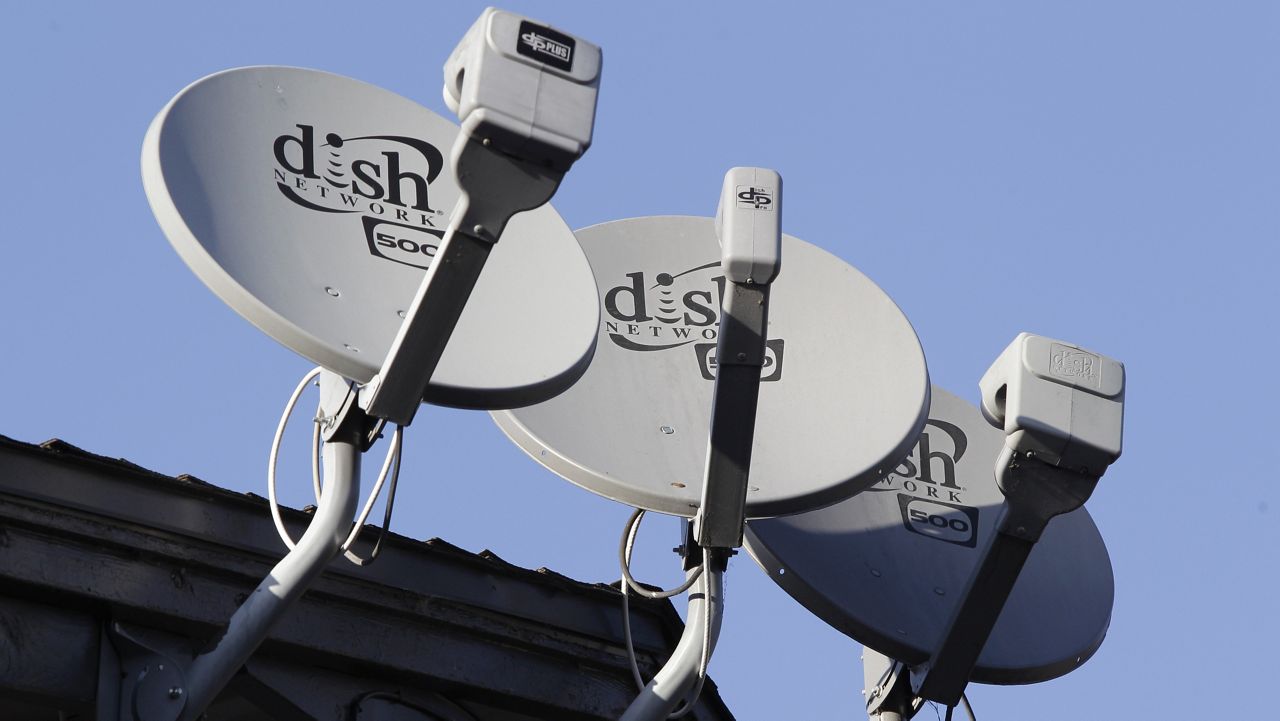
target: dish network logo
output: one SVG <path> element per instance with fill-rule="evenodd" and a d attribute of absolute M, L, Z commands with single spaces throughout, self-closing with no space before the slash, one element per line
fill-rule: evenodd
<path fill-rule="evenodd" d="M 605 291 L 603 302 L 604 331 L 615 345 L 625 350 L 643 352 L 663 351 L 693 344 L 694 359 L 704 378 L 713 381 L 718 365 L 715 354 L 721 310 L 726 289 L 726 278 L 721 272 L 721 263 L 716 261 L 675 273 L 659 272 L 649 277 L 643 270 L 624 274 L 627 281 Z M 766 353 L 761 382 L 781 381 L 784 340 L 770 338 L 766 343 Z"/>
<path fill-rule="evenodd" d="M 366 243 L 374 256 L 422 268 L 428 268 L 443 236 L 442 211 L 431 208 L 431 186 L 443 168 L 443 155 L 434 145 L 416 138 L 394 135 L 369 135 L 345 137 L 330 131 L 319 144 L 314 126 L 298 123 L 292 131 L 280 135 L 273 141 L 273 178 L 280 193 L 292 203 L 311 211 L 333 214 L 361 214 Z"/>
<path fill-rule="evenodd" d="M 903 525 L 908 531 L 937 540 L 970 548 L 976 547 L 979 516 L 979 509 L 964 504 L 961 494 L 965 489 L 957 483 L 957 465 L 965 454 L 968 444 L 967 436 L 960 427 L 946 421 L 930 418 L 911 453 L 891 473 L 867 491 L 876 492 L 896 492 Z"/>

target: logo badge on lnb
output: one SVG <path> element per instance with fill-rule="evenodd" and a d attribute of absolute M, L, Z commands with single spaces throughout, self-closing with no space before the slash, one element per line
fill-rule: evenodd
<path fill-rule="evenodd" d="M 736 187 L 737 207 L 766 211 L 772 210 L 774 193 L 772 188 L 760 186 L 740 185 Z"/>
<path fill-rule="evenodd" d="M 519 43 L 516 48 L 517 53 L 565 71 L 572 70 L 573 53 L 575 42 L 573 38 L 550 28 L 527 21 L 522 21 L 519 28 Z"/>
<path fill-rule="evenodd" d="M 1079 383 L 1086 382 L 1095 387 L 1098 385 L 1099 369 L 1099 357 L 1092 353 L 1060 343 L 1051 344 L 1050 371 L 1052 375 L 1072 380 Z"/>

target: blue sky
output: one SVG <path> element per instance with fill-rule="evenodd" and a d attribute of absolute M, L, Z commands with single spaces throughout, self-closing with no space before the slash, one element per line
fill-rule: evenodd
<path fill-rule="evenodd" d="M 1272 715 L 1255 697 L 1273 682 L 1280 566 L 1273 416 L 1280 389 L 1275 368 L 1280 179 L 1280 6 L 1265 2 L 849 3 L 823 8 L 795 3 L 513 3 L 505 5 L 599 42 L 606 55 L 594 146 L 563 184 L 554 204 L 572 228 L 641 214 L 713 214 L 722 173 L 734 164 L 776 167 L 787 181 L 784 229 L 855 264 L 896 299 L 921 336 L 934 381 L 974 402 L 981 373 L 1019 330 L 1076 341 L 1126 362 L 1129 380 L 1125 453 L 1088 503 L 1116 568 L 1117 596 L 1110 635 L 1094 659 L 1063 679 L 1027 687 L 975 687 L 970 695 L 982 719 L 1186 718 L 1227 709 L 1248 719 Z M 0 179 L 0 329 L 5 337 L 0 433 L 31 442 L 57 436 L 93 451 L 263 495 L 266 452 L 283 401 L 309 365 L 227 310 L 182 264 L 152 220 L 139 180 L 138 154 L 147 123 L 173 94 L 200 76 L 237 65 L 278 64 L 319 68 L 382 85 L 443 114 L 440 66 L 483 3 L 128 5 L 50 3 L 11 6 L 0 29 L 6 171 Z M 482 414 L 426 408 L 411 430 L 394 529 L 592 581 L 616 578 L 615 546 L 627 509 L 579 490 L 531 463 Z M 741 556 L 729 568 L 725 633 L 710 670 L 740 719 L 860 717 L 858 645 L 811 617 Z M 669 584 L 679 575 L 669 554 L 677 524 L 666 519 L 646 526 L 637 571 Z M 284 500 L 305 504 L 309 484 L 296 474 Z"/>

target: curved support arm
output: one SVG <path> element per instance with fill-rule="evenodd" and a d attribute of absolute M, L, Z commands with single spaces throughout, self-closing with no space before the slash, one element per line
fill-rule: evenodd
<path fill-rule="evenodd" d="M 357 507 L 360 473 L 360 450 L 350 439 L 335 439 L 323 446 L 325 477 L 324 490 L 315 515 L 298 545 L 280 561 L 233 615 L 225 632 L 214 649 L 196 657 L 186 674 L 188 697 L 181 720 L 197 719 L 259 646 L 274 625 L 294 604 L 339 551 L 349 531 Z"/>
<path fill-rule="evenodd" d="M 663 721 L 680 702 L 687 697 L 697 680 L 703 652 L 703 641 L 707 617 L 704 605 L 710 595 L 710 654 L 714 649 L 720 631 L 723 608 L 723 571 L 711 563 L 690 591 L 685 628 L 669 660 L 620 717 L 620 721 Z"/>

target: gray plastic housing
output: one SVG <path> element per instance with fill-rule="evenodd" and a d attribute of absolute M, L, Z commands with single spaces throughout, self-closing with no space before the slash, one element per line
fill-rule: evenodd
<path fill-rule="evenodd" d="M 1042 460 L 1072 470 L 1084 470 L 1093 475 L 1099 475 L 1121 455 L 1125 380 L 1124 365 L 1118 361 L 1065 342 L 1022 332 L 1000 355 L 980 381 L 983 415 L 992 424 L 1006 433 L 1006 446 L 1016 451 L 1036 453 Z"/>
<path fill-rule="evenodd" d="M 527 18 L 488 7 L 465 35 L 444 64 L 444 99 L 450 110 L 457 114 L 465 134 L 494 144 L 498 149 L 534 163 L 543 164 L 564 173 L 591 145 L 602 57 L 600 47 Z"/>
<path fill-rule="evenodd" d="M 716 233 L 722 247 L 722 267 L 729 281 L 740 283 L 768 284 L 777 276 L 780 269 L 782 237 L 781 225 L 782 179 L 779 173 L 770 169 L 754 167 L 733 167 L 725 175 L 715 220 Z"/>

